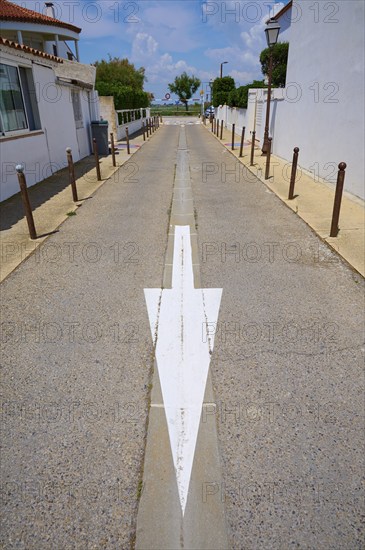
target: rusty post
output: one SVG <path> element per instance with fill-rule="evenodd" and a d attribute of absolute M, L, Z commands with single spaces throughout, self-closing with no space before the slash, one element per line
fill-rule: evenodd
<path fill-rule="evenodd" d="M 271 153 L 272 141 L 272 137 L 269 137 L 268 139 L 267 150 L 266 159 L 265 176 L 265 180 L 269 179 L 270 165 Z"/>
<path fill-rule="evenodd" d="M 292 150 L 294 151 L 293 156 L 292 166 L 290 182 L 288 198 L 288 200 L 292 200 L 294 197 L 294 191 L 296 176 L 298 157 L 299 149 L 300 148 L 296 147 Z"/>
<path fill-rule="evenodd" d="M 101 181 L 102 178 L 101 177 L 100 164 L 98 152 L 96 139 L 94 137 L 93 142 L 93 149 L 95 160 L 96 167 L 97 179 L 99 181 Z"/>
<path fill-rule="evenodd" d="M 142 120 L 142 125 L 143 141 L 147 140 L 146 139 L 145 132 L 145 125 L 143 121 Z"/>
<path fill-rule="evenodd" d="M 337 237 L 339 229 L 338 225 L 339 219 L 342 196 L 344 183 L 345 174 L 345 170 L 347 166 L 345 162 L 341 162 L 338 166 L 339 169 L 337 177 L 335 196 L 334 204 L 333 208 L 332 221 L 330 233 L 330 237 Z"/>
<path fill-rule="evenodd" d="M 254 164 L 254 154 L 255 142 L 255 138 L 256 132 L 254 131 L 256 130 L 252 131 L 252 138 L 251 149 L 250 166 L 253 166 Z"/>
<path fill-rule="evenodd" d="M 244 135 L 245 137 L 245 128 L 243 125 L 241 136 L 240 148 L 239 157 L 242 157 L 243 155 Z"/>
<path fill-rule="evenodd" d="M 232 151 L 234 150 L 234 146 L 235 130 L 235 125 L 233 122 L 232 127 L 232 138 L 231 149 Z"/>
<path fill-rule="evenodd" d="M 32 209 L 30 204 L 26 182 L 26 179 L 24 173 L 24 166 L 20 164 L 16 166 L 16 168 L 20 189 L 23 206 L 28 226 L 30 238 L 33 240 L 37 238 L 37 236 L 33 218 Z"/>
<path fill-rule="evenodd" d="M 220 134 L 220 138 L 222 141 L 223 137 L 223 120 L 221 120 Z"/>
<path fill-rule="evenodd" d="M 111 149 L 112 159 L 112 163 L 113 167 L 116 167 L 115 148 L 114 145 L 114 134 L 112 133 L 110 133 Z"/>
<path fill-rule="evenodd" d="M 127 149 L 127 153 L 130 154 L 130 148 L 129 137 L 128 128 L 127 126 L 125 130 L 126 132 L 126 137 Z"/>
<path fill-rule="evenodd" d="M 146 136 L 148 139 L 149 135 L 149 131 L 148 118 L 146 118 Z"/>
<path fill-rule="evenodd" d="M 164 122 L 163 121 L 162 118 L 162 116 L 163 115 L 159 114 L 160 119 L 160 123 Z"/>
<path fill-rule="evenodd" d="M 67 147 L 66 150 L 68 166 L 69 174 L 69 179 L 71 187 L 73 200 L 74 202 L 78 202 L 78 197 L 76 184 L 74 171 L 74 167 L 71 148 Z"/>
<path fill-rule="evenodd" d="M 217 119 L 215 125 L 215 132 L 214 132 L 217 137 L 218 137 L 219 121 L 219 119 Z"/>

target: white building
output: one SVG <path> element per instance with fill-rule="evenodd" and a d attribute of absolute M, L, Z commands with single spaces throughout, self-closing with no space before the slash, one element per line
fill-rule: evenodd
<path fill-rule="evenodd" d="M 364 200 L 364 106 L 365 102 L 364 91 L 364 18 L 365 4 L 363 0 L 338 0 L 334 2 L 310 2 L 303 0 L 288 3 L 275 17 L 281 26 L 279 41 L 289 41 L 289 51 L 285 89 L 274 89 L 271 105 L 269 135 L 273 137 L 273 154 L 291 161 L 294 147 L 300 147 L 299 162 L 301 167 L 312 172 L 316 178 L 320 177 L 335 185 L 338 164 L 342 161 L 347 163 L 345 189 Z M 236 128 L 246 123 L 246 131 L 252 130 L 254 122 L 255 95 L 252 91 L 247 111 L 222 108 L 222 114 L 229 126 L 231 122 L 236 122 Z M 256 112 L 256 136 L 262 144 L 266 110 L 266 92 L 258 89 L 258 102 Z"/>
<path fill-rule="evenodd" d="M 95 76 L 95 67 L 78 63 L 77 41 L 81 29 L 11 3 L 6 0 L 0 0 L 0 17 L 3 36 L 0 40 L 0 134 L 1 176 L 0 199 L 4 200 L 19 191 L 18 181 L 15 166 L 19 164 L 24 164 L 28 187 L 46 178 L 66 165 L 66 147 L 71 147 L 75 162 L 90 154 L 91 148 L 90 121 L 99 118 L 97 94 L 94 90 Z M 74 47 L 73 53 L 69 43 L 70 40 Z"/>

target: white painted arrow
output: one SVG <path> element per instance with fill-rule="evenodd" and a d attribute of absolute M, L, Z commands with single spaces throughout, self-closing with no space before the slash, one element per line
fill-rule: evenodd
<path fill-rule="evenodd" d="M 206 323 L 216 323 L 219 311 L 222 289 L 194 289 L 192 254 L 189 226 L 175 226 L 172 289 L 144 289 L 152 336 L 156 343 L 156 357 L 173 458 L 176 474 L 180 502 L 183 515 L 185 511 L 202 407 L 214 338 L 213 334 L 206 338 Z"/>

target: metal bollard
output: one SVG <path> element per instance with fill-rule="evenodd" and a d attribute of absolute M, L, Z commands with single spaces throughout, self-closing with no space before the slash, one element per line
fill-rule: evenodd
<path fill-rule="evenodd" d="M 233 152 L 234 148 L 234 144 L 235 130 L 235 125 L 233 122 L 232 127 L 232 138 L 231 149 Z"/>
<path fill-rule="evenodd" d="M 272 137 L 269 137 L 268 139 L 267 152 L 266 159 L 265 176 L 265 180 L 269 179 L 270 165 L 271 153 L 272 141 Z"/>
<path fill-rule="evenodd" d="M 292 200 L 294 197 L 294 191 L 296 176 L 298 157 L 299 149 L 300 148 L 296 147 L 292 150 L 294 151 L 293 156 L 292 166 L 290 182 L 288 198 L 288 200 Z"/>
<path fill-rule="evenodd" d="M 143 140 L 144 141 L 146 140 L 145 131 L 145 126 L 144 122 L 142 122 L 142 126 Z"/>
<path fill-rule="evenodd" d="M 69 179 L 71 187 L 73 200 L 74 202 L 78 202 L 78 197 L 76 184 L 74 170 L 74 165 L 72 155 L 72 151 L 70 147 L 66 148 L 67 159 L 69 172 Z"/>
<path fill-rule="evenodd" d="M 148 139 L 149 135 L 149 131 L 148 120 L 146 117 L 146 136 Z"/>
<path fill-rule="evenodd" d="M 210 115 L 211 129 L 213 133 L 213 120 L 214 120 L 212 116 L 213 115 Z"/>
<path fill-rule="evenodd" d="M 33 240 L 37 238 L 37 236 L 31 207 L 28 194 L 25 175 L 24 174 L 24 166 L 20 164 L 16 166 L 16 168 L 20 189 L 23 206 L 28 226 L 30 238 Z"/>
<path fill-rule="evenodd" d="M 242 157 L 243 153 L 244 138 L 245 134 L 245 127 L 242 128 L 241 139 L 240 148 L 239 157 Z"/>
<path fill-rule="evenodd" d="M 114 145 L 114 137 L 113 133 L 110 133 L 111 148 L 112 160 L 113 167 L 116 167 L 115 148 Z"/>
<path fill-rule="evenodd" d="M 345 174 L 345 170 L 347 166 L 345 162 L 341 162 L 338 166 L 339 169 L 337 177 L 335 196 L 333 209 L 331 229 L 330 232 L 330 237 L 337 237 L 339 229 L 338 225 L 340 212 L 343 189 Z"/>
<path fill-rule="evenodd" d="M 101 181 L 102 178 L 101 177 L 100 165 L 97 147 L 96 139 L 94 137 L 93 142 L 93 150 L 95 159 L 97 176 L 97 180 L 100 181 Z"/>
<path fill-rule="evenodd" d="M 221 121 L 220 134 L 220 138 L 222 141 L 223 137 L 223 120 Z"/>
<path fill-rule="evenodd" d="M 219 139 L 219 135 L 220 123 L 219 119 L 217 119 L 216 128 L 216 135 Z"/>
<path fill-rule="evenodd" d="M 127 126 L 125 130 L 126 132 L 126 137 L 127 149 L 127 153 L 130 154 L 130 148 L 129 137 L 128 128 Z"/>
<path fill-rule="evenodd" d="M 254 164 L 254 157 L 255 139 L 256 131 L 252 131 L 252 138 L 251 149 L 250 166 L 253 166 Z"/>
<path fill-rule="evenodd" d="M 159 116 L 160 116 L 160 123 L 162 123 L 163 122 L 161 113 Z"/>

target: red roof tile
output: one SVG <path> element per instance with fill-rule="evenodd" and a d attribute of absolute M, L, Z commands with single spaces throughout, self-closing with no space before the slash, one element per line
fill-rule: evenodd
<path fill-rule="evenodd" d="M 75 32 L 80 33 L 81 29 L 75 26 L 45 15 L 12 3 L 7 0 L 0 0 L 0 20 L 7 21 L 14 21 L 31 22 L 37 24 L 46 24 L 66 28 Z"/>
<path fill-rule="evenodd" d="M 35 55 L 41 57 L 60 63 L 63 63 L 63 59 L 58 57 L 41 51 L 28 46 L 22 45 L 18 43 L 2 37 L 0 37 L 0 45 L 3 45 Z"/>

